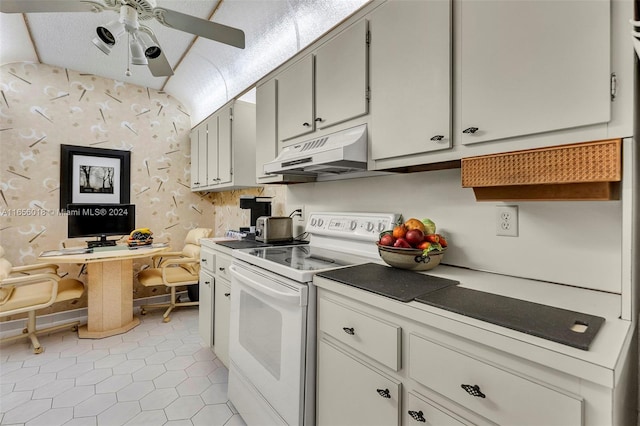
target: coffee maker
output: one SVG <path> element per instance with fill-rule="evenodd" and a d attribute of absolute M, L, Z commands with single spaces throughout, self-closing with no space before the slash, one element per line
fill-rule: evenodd
<path fill-rule="evenodd" d="M 246 232 L 250 234 L 255 234 L 255 228 L 258 217 L 265 216 L 271 216 L 271 197 L 247 196 L 240 196 L 239 207 L 242 209 L 250 209 L 250 227 L 241 227 L 240 232 Z"/>

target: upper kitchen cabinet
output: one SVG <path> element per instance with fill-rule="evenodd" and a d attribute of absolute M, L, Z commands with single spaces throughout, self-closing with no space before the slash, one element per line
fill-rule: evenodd
<path fill-rule="evenodd" d="M 221 191 L 256 186 L 255 151 L 256 146 L 255 105 L 241 101 L 232 101 L 221 108 L 196 127 L 192 132 L 191 144 L 192 148 L 192 183 L 191 187 L 193 191 Z M 194 139 L 196 134 L 199 139 L 197 145 Z M 196 145 L 197 151 L 193 150 Z"/>
<path fill-rule="evenodd" d="M 578 1 L 534 1 L 462 1 L 457 4 L 455 32 L 456 42 L 456 137 L 465 145 L 609 122 L 611 109 L 610 0 Z"/>
<path fill-rule="evenodd" d="M 314 131 L 313 66 L 314 59 L 313 55 L 308 55 L 277 77 L 277 111 L 279 136 L 281 140 L 286 140 Z"/>
<path fill-rule="evenodd" d="M 378 8 L 369 16 L 371 33 L 370 56 L 371 90 L 371 157 L 372 161 L 395 157 L 410 156 L 432 151 L 446 149 L 452 147 L 451 132 L 451 2 L 446 0 L 420 2 L 390 1 Z M 416 157 L 407 157 L 405 165 L 411 165 Z"/>
<path fill-rule="evenodd" d="M 367 20 L 361 20 L 333 38 L 312 53 L 307 55 L 277 76 L 277 109 L 278 139 L 286 145 L 288 140 L 367 114 L 368 110 L 367 51 Z"/>
<path fill-rule="evenodd" d="M 204 122 L 193 128 L 190 135 L 191 147 L 191 186 L 192 190 L 206 186 L 207 178 L 207 137 L 208 123 Z"/>

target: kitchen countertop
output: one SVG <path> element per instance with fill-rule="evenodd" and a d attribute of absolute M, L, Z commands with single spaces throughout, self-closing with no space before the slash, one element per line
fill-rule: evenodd
<path fill-rule="evenodd" d="M 338 282 L 317 276 L 313 279 L 316 286 L 428 325 L 476 343 L 551 367 L 563 372 L 611 387 L 617 379 L 615 375 L 622 369 L 616 367 L 623 362 L 620 356 L 631 343 L 633 324 L 629 321 L 620 319 L 620 295 L 610 294 L 551 283 L 444 265 L 440 265 L 426 274 L 459 281 L 458 287 L 476 290 L 574 311 L 600 316 L 606 319 L 588 350 L 583 350 L 514 330 L 417 301 L 402 302 Z"/>

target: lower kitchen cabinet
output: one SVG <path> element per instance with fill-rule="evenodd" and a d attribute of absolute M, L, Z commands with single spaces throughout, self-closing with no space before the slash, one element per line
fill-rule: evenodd
<path fill-rule="evenodd" d="M 318 326 L 317 371 L 317 425 L 409 425 L 423 423 L 429 425 L 563 425 L 598 425 L 607 417 L 605 400 L 588 393 L 581 395 L 581 388 L 572 386 L 579 380 L 574 377 L 555 378 L 563 374 L 544 365 L 534 365 L 526 359 L 503 353 L 490 358 L 486 355 L 493 350 L 479 343 L 470 347 L 468 339 L 458 339 L 447 330 L 439 330 L 428 322 L 421 322 L 412 317 L 405 317 L 388 308 L 397 302 L 382 301 L 384 309 L 364 303 L 367 297 L 348 297 L 339 289 L 329 292 L 322 283 L 331 281 L 317 277 L 314 281 L 318 287 L 317 322 Z M 398 354 L 398 363 L 389 363 L 386 353 Z M 585 412 L 595 415 L 587 422 Z M 391 331 L 397 330 L 396 338 Z"/>
<path fill-rule="evenodd" d="M 340 425 L 351 426 L 396 425 L 400 425 L 401 389 L 400 382 L 386 376 L 379 371 L 341 350 L 324 340 L 320 340 L 318 347 L 318 415 L 318 425 L 336 426 Z"/>
<path fill-rule="evenodd" d="M 214 329 L 214 351 L 217 356 L 228 369 L 229 366 L 229 333 L 230 311 L 230 295 L 231 291 L 229 282 L 224 279 L 216 279 L 214 294 L 214 321 L 213 325 Z"/>
<path fill-rule="evenodd" d="M 213 297 L 214 279 L 212 275 L 206 272 L 201 269 L 199 279 L 199 331 L 200 336 L 205 344 L 211 347 L 213 344 L 213 324 L 211 320 L 213 316 Z"/>

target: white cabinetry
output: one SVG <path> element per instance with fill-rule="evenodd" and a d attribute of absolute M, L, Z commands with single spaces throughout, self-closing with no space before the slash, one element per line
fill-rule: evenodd
<path fill-rule="evenodd" d="M 455 23 L 456 53 L 456 136 L 464 144 L 502 139 L 606 122 L 610 121 L 610 49 L 610 0 L 588 1 L 488 1 L 462 1 L 457 5 Z"/>
<path fill-rule="evenodd" d="M 205 344 L 212 348 L 213 340 L 214 336 L 213 331 L 214 284 L 214 272 L 216 256 L 213 250 L 205 246 L 201 246 L 200 276 L 199 277 L 199 323 L 198 327 L 200 336 Z"/>
<path fill-rule="evenodd" d="M 193 129 L 191 136 L 191 143 L 192 151 L 191 155 L 192 191 L 199 191 L 204 190 L 211 191 L 219 191 L 256 186 L 255 163 L 255 143 L 256 139 L 255 126 L 255 104 L 239 101 L 232 101 L 213 114 Z"/>
<path fill-rule="evenodd" d="M 368 86 L 367 73 L 367 20 L 361 20 L 331 39 L 314 52 L 303 57 L 277 76 L 277 106 L 278 140 L 285 141 L 361 116 L 368 112 L 367 90 Z"/>
<path fill-rule="evenodd" d="M 191 145 L 191 188 L 195 189 L 206 186 L 207 180 L 207 137 L 208 123 L 204 122 L 197 126 L 192 130 L 190 135 Z"/>
<path fill-rule="evenodd" d="M 606 392 L 594 392 L 597 386 L 542 364 L 536 364 L 527 359 L 499 352 L 481 343 L 475 343 L 451 333 L 451 329 L 439 330 L 432 321 L 424 321 L 415 307 L 352 288 L 346 291 L 344 285 L 317 277 L 313 281 L 318 287 L 318 304 L 317 417 L 319 425 L 352 424 L 419 424 L 457 425 L 464 424 L 488 425 L 503 424 L 534 425 L 598 425 L 605 418 L 612 418 Z"/>
<path fill-rule="evenodd" d="M 371 90 L 371 159 L 376 160 L 394 157 L 409 156 L 431 151 L 446 149 L 452 146 L 451 123 L 451 2 L 447 0 L 417 2 L 389 1 L 373 11 L 369 17 L 371 34 L 370 55 Z M 412 164 L 412 158 L 407 158 L 406 165 Z"/>
<path fill-rule="evenodd" d="M 229 269 L 232 259 L 229 249 L 204 239 L 201 243 L 200 301 L 199 310 L 199 333 L 205 343 L 212 347 L 215 353 L 225 366 L 229 367 L 229 325 L 230 303 L 230 274 Z"/>

